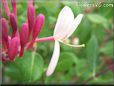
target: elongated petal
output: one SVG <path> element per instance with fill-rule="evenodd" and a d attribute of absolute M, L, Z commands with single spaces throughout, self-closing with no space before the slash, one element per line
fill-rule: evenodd
<path fill-rule="evenodd" d="M 55 44 L 53 54 L 50 62 L 47 70 L 46 75 L 49 76 L 53 73 L 55 69 L 59 58 L 60 50 L 60 46 L 58 41 L 55 41 Z"/>
<path fill-rule="evenodd" d="M 66 31 L 71 24 L 73 23 L 74 17 L 72 10 L 67 6 L 65 6 L 61 11 L 59 14 L 55 28 L 54 32 L 54 36 L 59 35 L 57 34 L 62 35 L 58 37 L 63 38 L 64 38 L 64 35 L 62 33 Z"/>
<path fill-rule="evenodd" d="M 65 34 L 68 36 L 66 38 L 70 37 L 76 29 L 80 23 L 83 17 L 83 14 L 79 14 L 75 19 L 71 26 L 71 28 L 70 26 L 68 31 L 67 32 L 69 33 Z"/>
<path fill-rule="evenodd" d="M 16 17 L 17 13 L 16 4 L 16 0 L 11 0 L 12 8 L 12 10 Z"/>
<path fill-rule="evenodd" d="M 8 17 L 9 17 L 10 12 L 7 2 L 7 0 L 2 0 L 2 4 Z"/>
<path fill-rule="evenodd" d="M 14 60 L 14 59 L 18 52 L 19 44 L 19 38 L 17 37 L 15 37 L 11 39 L 9 43 L 9 47 L 8 54 L 10 60 Z"/>

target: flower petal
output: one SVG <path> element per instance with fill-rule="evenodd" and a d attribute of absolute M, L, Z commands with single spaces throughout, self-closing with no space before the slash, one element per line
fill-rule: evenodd
<path fill-rule="evenodd" d="M 83 14 L 79 14 L 75 19 L 72 25 L 71 24 L 71 28 L 70 26 L 68 32 L 67 30 L 68 34 L 67 32 L 67 37 L 66 38 L 70 37 L 76 29 L 80 23 L 83 17 Z"/>
<path fill-rule="evenodd" d="M 64 37 L 63 32 L 65 32 L 72 23 L 73 23 L 74 17 L 72 10 L 67 6 L 65 6 L 61 11 L 59 14 L 56 25 L 55 26 L 54 34 L 55 38 L 57 35 L 60 39 Z M 59 37 L 58 35 L 59 33 Z M 61 36 L 60 37 L 60 35 L 61 35 Z"/>
<path fill-rule="evenodd" d="M 53 73 L 55 69 L 59 58 L 60 50 L 60 46 L 58 41 L 55 41 L 55 44 L 53 54 L 50 62 L 48 68 L 46 72 L 46 75 L 49 76 Z"/>

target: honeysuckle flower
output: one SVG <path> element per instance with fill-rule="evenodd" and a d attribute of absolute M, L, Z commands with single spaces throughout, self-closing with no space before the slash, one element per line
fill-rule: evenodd
<path fill-rule="evenodd" d="M 21 48 L 19 56 L 20 58 L 22 56 L 24 52 L 24 48 L 28 41 L 29 35 L 29 30 L 28 25 L 29 24 L 25 23 L 23 24 L 22 24 L 20 32 L 20 40 Z"/>
<path fill-rule="evenodd" d="M 53 73 L 55 69 L 59 58 L 60 50 L 60 46 L 59 42 L 60 42 L 72 47 L 83 47 L 84 45 L 85 44 L 81 45 L 74 45 L 66 43 L 64 43 L 64 40 L 68 39 L 73 33 L 76 29 L 80 23 L 82 19 L 83 15 L 84 14 L 80 14 L 75 18 L 74 19 L 74 15 L 71 9 L 67 6 L 65 6 L 61 11 L 58 16 L 57 23 L 56 23 L 53 36 L 55 41 L 54 49 L 52 57 L 47 70 L 46 73 L 47 76 L 49 76 Z"/>
<path fill-rule="evenodd" d="M 27 18 L 27 22 L 23 23 L 20 30 L 20 32 L 19 34 L 18 27 L 17 18 L 15 17 L 17 17 L 16 0 L 11 0 L 12 9 L 11 13 L 10 11 L 7 3 L 7 0 L 2 0 L 2 4 L 8 17 L 8 20 L 7 20 L 4 18 L 0 18 L 0 21 L 2 25 L 2 45 L 3 43 L 2 52 L 2 58 L 0 58 L 0 60 L 7 61 L 14 61 L 16 56 L 22 57 L 22 56 L 24 52 L 24 48 L 28 46 L 26 45 L 29 44 L 28 48 L 32 47 L 33 43 L 34 45 L 35 40 L 40 32 L 41 29 L 44 23 L 44 20 L 45 18 L 43 14 L 39 14 L 36 18 L 35 20 L 35 9 L 33 5 L 33 0 L 28 0 L 28 5 Z M 8 25 L 9 24 L 10 24 L 12 31 L 11 35 L 12 36 L 8 35 L 8 28 L 7 21 L 9 21 Z M 1 42 L 1 38 L 0 40 Z"/>

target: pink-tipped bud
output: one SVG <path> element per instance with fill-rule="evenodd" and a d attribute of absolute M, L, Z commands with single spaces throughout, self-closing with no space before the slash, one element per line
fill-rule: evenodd
<path fill-rule="evenodd" d="M 36 40 L 34 39 L 37 37 L 41 30 L 43 26 L 45 17 L 43 14 L 39 14 L 36 18 L 36 20 L 34 26 L 32 35 L 32 39 Z"/>
<path fill-rule="evenodd" d="M 13 61 L 18 52 L 19 44 L 19 38 L 17 37 L 13 37 L 10 41 L 9 45 L 8 54 L 10 60 Z"/>
<path fill-rule="evenodd" d="M 20 34 L 20 38 L 21 46 L 24 47 L 28 41 L 28 36 L 29 32 L 28 25 L 29 24 L 25 23 L 21 26 Z"/>
<path fill-rule="evenodd" d="M 28 41 L 29 31 L 28 25 L 29 24 L 25 23 L 21 26 L 20 37 L 21 48 L 19 56 L 20 58 L 23 54 L 25 45 L 26 45 Z"/>
<path fill-rule="evenodd" d="M 33 5 L 33 0 L 28 0 L 28 4 L 31 5 Z"/>
<path fill-rule="evenodd" d="M 7 0 L 2 0 L 2 4 L 8 17 L 9 17 L 10 12 L 7 2 Z"/>
<path fill-rule="evenodd" d="M 35 10 L 33 6 L 34 5 L 30 5 L 28 6 L 28 10 L 27 14 L 28 20 L 29 32 L 29 38 L 32 31 L 34 23 L 35 14 Z"/>
<path fill-rule="evenodd" d="M 12 36 L 13 38 L 16 34 L 17 30 L 17 25 L 16 18 L 12 12 L 9 17 L 10 22 L 12 29 Z"/>
<path fill-rule="evenodd" d="M 11 0 L 12 8 L 12 10 L 16 17 L 17 13 L 16 4 L 16 0 Z"/>
<path fill-rule="evenodd" d="M 0 25 L 2 25 L 2 39 L 3 45 L 7 47 L 8 50 L 8 44 L 9 46 L 8 41 L 8 26 L 6 21 L 3 17 L 0 21 Z"/>

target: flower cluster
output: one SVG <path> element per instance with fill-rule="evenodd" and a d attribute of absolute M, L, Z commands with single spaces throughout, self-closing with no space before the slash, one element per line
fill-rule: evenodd
<path fill-rule="evenodd" d="M 43 27 L 44 21 L 45 18 L 43 14 L 38 14 L 35 19 L 35 9 L 33 5 L 33 1 L 31 0 L 28 3 L 27 17 L 27 21 L 21 25 L 20 32 L 18 31 L 17 18 L 17 17 L 16 0 L 11 0 L 12 10 L 12 12 L 10 12 L 8 5 L 6 0 L 2 0 L 2 4 L 4 8 L 7 15 L 8 19 L 2 18 L 0 19 L 0 23 L 2 26 L 2 42 L 3 46 L 2 51 L 2 60 L 5 61 L 13 61 L 18 54 L 19 54 L 19 57 L 22 57 L 24 50 L 24 49 L 27 45 L 28 43 L 28 48 L 26 49 L 29 49 L 34 44 L 35 40 L 40 32 L 41 28 Z M 11 25 L 12 32 L 11 36 L 9 35 L 8 34 L 8 22 L 9 20 L 9 25 Z"/>
<path fill-rule="evenodd" d="M 46 72 L 46 75 L 49 76 L 53 73 L 55 69 L 59 58 L 60 50 L 60 44 L 58 43 L 62 43 L 69 46 L 74 47 L 83 47 L 84 45 L 85 44 L 79 45 L 75 45 L 64 42 L 71 36 L 76 29 L 80 23 L 83 17 L 83 14 L 79 14 L 75 19 L 74 16 L 74 15 L 71 9 L 67 6 L 64 7 L 60 12 L 58 16 L 57 23 L 56 23 L 53 36 L 42 38 L 37 38 L 38 34 L 39 34 L 42 27 L 43 27 L 44 21 L 44 16 L 43 14 L 39 14 L 35 19 L 35 8 L 33 6 L 33 0 L 29 0 L 28 5 L 27 16 L 27 20 L 26 22 L 22 24 L 20 31 L 21 32 L 18 32 L 17 21 L 17 15 L 16 2 L 15 0 L 11 0 L 12 6 L 12 14 L 9 10 L 6 0 L 2 0 L 2 3 L 6 13 L 8 17 L 8 21 L 9 21 L 12 28 L 12 34 L 10 37 L 8 34 L 8 29 L 7 20 L 5 18 L 1 18 L 0 21 L 2 25 L 2 42 L 3 46 L 2 53 L 2 60 L 4 61 L 9 60 L 13 61 L 19 52 L 19 57 L 22 57 L 25 47 L 27 50 L 29 49 L 33 46 L 34 42 L 40 42 L 51 41 L 55 41 L 54 49 L 52 57 L 50 63 Z M 6 58 L 7 57 L 9 58 Z"/>

